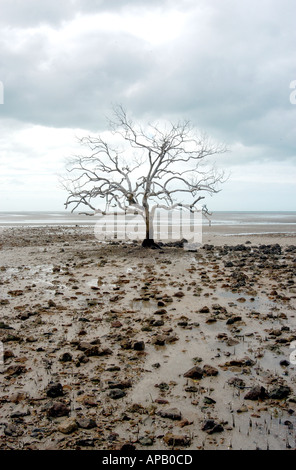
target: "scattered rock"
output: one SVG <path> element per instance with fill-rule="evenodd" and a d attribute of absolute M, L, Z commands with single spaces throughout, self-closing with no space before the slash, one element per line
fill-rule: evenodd
<path fill-rule="evenodd" d="M 164 436 L 163 440 L 168 446 L 179 447 L 177 446 L 184 447 L 188 446 L 191 444 L 191 440 L 189 437 L 182 435 L 175 435 L 169 432 Z"/>
<path fill-rule="evenodd" d="M 75 419 L 76 418 L 68 418 L 60 423 L 57 430 L 64 434 L 68 434 L 72 433 L 78 429 L 78 425 Z"/>
<path fill-rule="evenodd" d="M 163 418 L 167 418 L 173 420 L 180 420 L 182 419 L 182 415 L 180 411 L 176 408 L 170 408 L 172 409 L 161 410 L 157 412 L 157 415 L 161 416 Z"/>
<path fill-rule="evenodd" d="M 278 399 L 280 400 L 286 398 L 291 394 L 291 390 L 290 387 L 281 385 L 277 386 L 275 386 L 269 393 L 269 398 L 274 399 Z"/>
<path fill-rule="evenodd" d="M 115 400 L 122 398 L 126 396 L 126 392 L 124 390 L 120 389 L 112 389 L 108 394 L 109 397 Z"/>
<path fill-rule="evenodd" d="M 219 372 L 216 368 L 210 365 L 204 365 L 203 368 L 203 374 L 206 376 L 217 376 Z"/>
<path fill-rule="evenodd" d="M 55 398 L 61 396 L 65 395 L 64 394 L 62 385 L 60 383 L 57 383 L 53 384 L 49 384 L 49 385 L 46 391 L 47 396 L 51 398 Z"/>
<path fill-rule="evenodd" d="M 48 417 L 56 418 L 59 417 L 68 416 L 70 413 L 70 408 L 64 403 L 60 402 L 56 402 L 48 409 L 47 413 Z"/>
<path fill-rule="evenodd" d="M 249 400 L 254 400 L 252 401 L 259 400 L 264 400 L 267 396 L 266 389 L 262 386 L 256 385 L 258 386 L 253 387 L 245 396 L 244 399 Z"/>
<path fill-rule="evenodd" d="M 200 367 L 196 366 L 194 366 L 194 367 L 187 371 L 183 376 L 186 378 L 197 379 L 201 379 L 203 376 L 203 371 Z"/>

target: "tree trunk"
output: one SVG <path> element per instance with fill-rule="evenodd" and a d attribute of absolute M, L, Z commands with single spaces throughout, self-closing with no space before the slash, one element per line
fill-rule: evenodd
<path fill-rule="evenodd" d="M 160 248 L 160 246 L 154 242 L 153 235 L 153 220 L 150 213 L 148 204 L 146 202 L 145 207 L 145 214 L 146 234 L 146 238 L 142 241 L 142 246 L 146 248 Z"/>

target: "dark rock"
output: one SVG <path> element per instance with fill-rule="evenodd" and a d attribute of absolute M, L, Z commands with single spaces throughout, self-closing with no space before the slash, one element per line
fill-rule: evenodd
<path fill-rule="evenodd" d="M 66 352 L 64 353 L 63 353 L 61 357 L 59 359 L 60 362 L 71 362 L 72 360 L 72 355 L 70 353 Z"/>
<path fill-rule="evenodd" d="M 273 388 L 269 393 L 269 398 L 274 399 L 282 399 L 287 398 L 291 391 L 290 387 L 281 385 Z"/>
<path fill-rule="evenodd" d="M 52 418 L 59 417 L 68 416 L 70 413 L 70 408 L 64 403 L 60 402 L 56 402 L 48 409 L 47 413 L 48 417 L 54 417 Z"/>
<path fill-rule="evenodd" d="M 212 419 L 209 419 L 205 420 L 202 427 L 202 431 L 204 431 L 208 433 L 209 434 L 219 433 L 224 431 L 224 430 L 223 426 Z"/>
<path fill-rule="evenodd" d="M 218 375 L 219 372 L 218 371 L 216 368 L 210 365 L 204 365 L 203 368 L 203 374 L 207 376 L 214 376 Z"/>
<path fill-rule="evenodd" d="M 236 316 L 229 318 L 226 322 L 227 326 L 228 325 L 234 324 L 234 323 L 242 320 L 242 317 L 240 316 Z"/>
<path fill-rule="evenodd" d="M 258 386 L 253 387 L 245 396 L 244 398 L 247 400 L 262 400 L 266 398 L 267 396 L 266 391 L 264 387 L 258 385 Z"/>
<path fill-rule="evenodd" d="M 153 443 L 153 439 L 149 437 L 141 437 L 143 438 L 139 438 L 139 443 L 143 446 L 152 446 L 154 442 Z"/>
<path fill-rule="evenodd" d="M 156 315 L 163 315 L 167 313 L 167 310 L 163 308 L 161 309 L 159 309 L 153 313 Z"/>
<path fill-rule="evenodd" d="M 115 382 L 109 382 L 108 386 L 109 386 L 110 389 L 123 389 L 130 388 L 132 386 L 132 382 L 129 380 L 125 380 L 127 381 Z"/>
<path fill-rule="evenodd" d="M 196 366 L 194 366 L 194 367 L 187 371 L 183 376 L 186 378 L 197 379 L 201 379 L 203 376 L 203 371 L 200 367 Z"/>
<path fill-rule="evenodd" d="M 189 437 L 182 435 L 175 435 L 169 432 L 164 436 L 163 441 L 169 446 L 176 446 L 185 447 L 190 445 L 191 443 L 191 441 Z"/>
<path fill-rule="evenodd" d="M 122 398 L 126 396 L 126 392 L 120 389 L 112 389 L 108 394 L 109 397 L 113 399 L 118 399 Z"/>
<path fill-rule="evenodd" d="M 280 363 L 281 366 L 288 367 L 290 364 L 291 363 L 287 360 L 281 360 Z"/>
<path fill-rule="evenodd" d="M 166 341 L 166 336 L 162 335 L 157 335 L 156 337 L 152 339 L 152 344 L 159 346 L 164 346 Z"/>
<path fill-rule="evenodd" d="M 51 398 L 54 398 L 65 395 L 64 394 L 62 385 L 59 383 L 54 383 L 56 384 L 50 383 L 46 391 L 47 396 Z"/>
<path fill-rule="evenodd" d="M 181 420 L 182 416 L 180 411 L 179 410 L 175 408 L 170 408 L 172 409 L 161 410 L 157 412 L 157 415 L 162 416 L 160 417 L 167 418 L 173 420 Z"/>
<path fill-rule="evenodd" d="M 137 351 L 143 351 L 145 349 L 145 345 L 144 341 L 136 341 L 133 345 L 133 349 Z"/>
<path fill-rule="evenodd" d="M 210 311 L 209 307 L 206 306 L 202 307 L 199 311 L 199 313 L 209 313 Z"/>
<path fill-rule="evenodd" d="M 96 421 L 90 418 L 82 418 L 80 419 L 76 419 L 76 420 L 78 427 L 82 428 L 83 429 L 92 429 L 96 427 L 97 426 Z"/>

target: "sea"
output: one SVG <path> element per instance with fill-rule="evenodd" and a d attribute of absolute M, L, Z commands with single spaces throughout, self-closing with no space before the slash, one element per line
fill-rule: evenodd
<path fill-rule="evenodd" d="M 236 234 L 277 233 L 283 233 L 296 234 L 296 211 L 285 211 L 279 212 L 269 211 L 265 212 L 261 211 L 215 211 L 208 218 L 202 217 L 194 220 L 194 223 L 198 225 L 202 224 L 204 229 L 213 231 L 222 229 L 224 234 L 235 232 Z M 98 223 L 99 217 L 78 213 L 80 212 L 73 213 L 65 211 L 27 211 L 23 212 L 0 212 L 0 227 L 11 227 L 32 226 L 36 227 L 47 226 L 94 226 Z M 165 220 L 165 225 L 178 227 L 182 223 L 185 227 L 192 223 L 188 213 L 183 215 L 181 220 L 175 216 L 169 217 L 167 211 L 163 211 L 158 218 L 158 220 Z M 123 219 L 121 215 L 116 220 L 116 224 L 123 224 Z M 111 222 L 114 223 L 114 216 Z"/>

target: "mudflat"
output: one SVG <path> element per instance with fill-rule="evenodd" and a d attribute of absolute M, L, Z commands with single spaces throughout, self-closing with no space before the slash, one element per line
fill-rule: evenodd
<path fill-rule="evenodd" d="M 181 246 L 164 246 L 159 249 L 144 249 L 138 241 L 101 243 L 96 240 L 91 227 L 50 227 L 6 227 L 0 231 L 0 321 L 1 371 L 0 408 L 0 449 L 44 450 L 49 449 L 191 449 L 295 449 L 296 395 L 296 238 L 294 233 L 225 234 L 222 228 L 207 227 L 202 245 L 197 251 L 187 251 Z"/>

